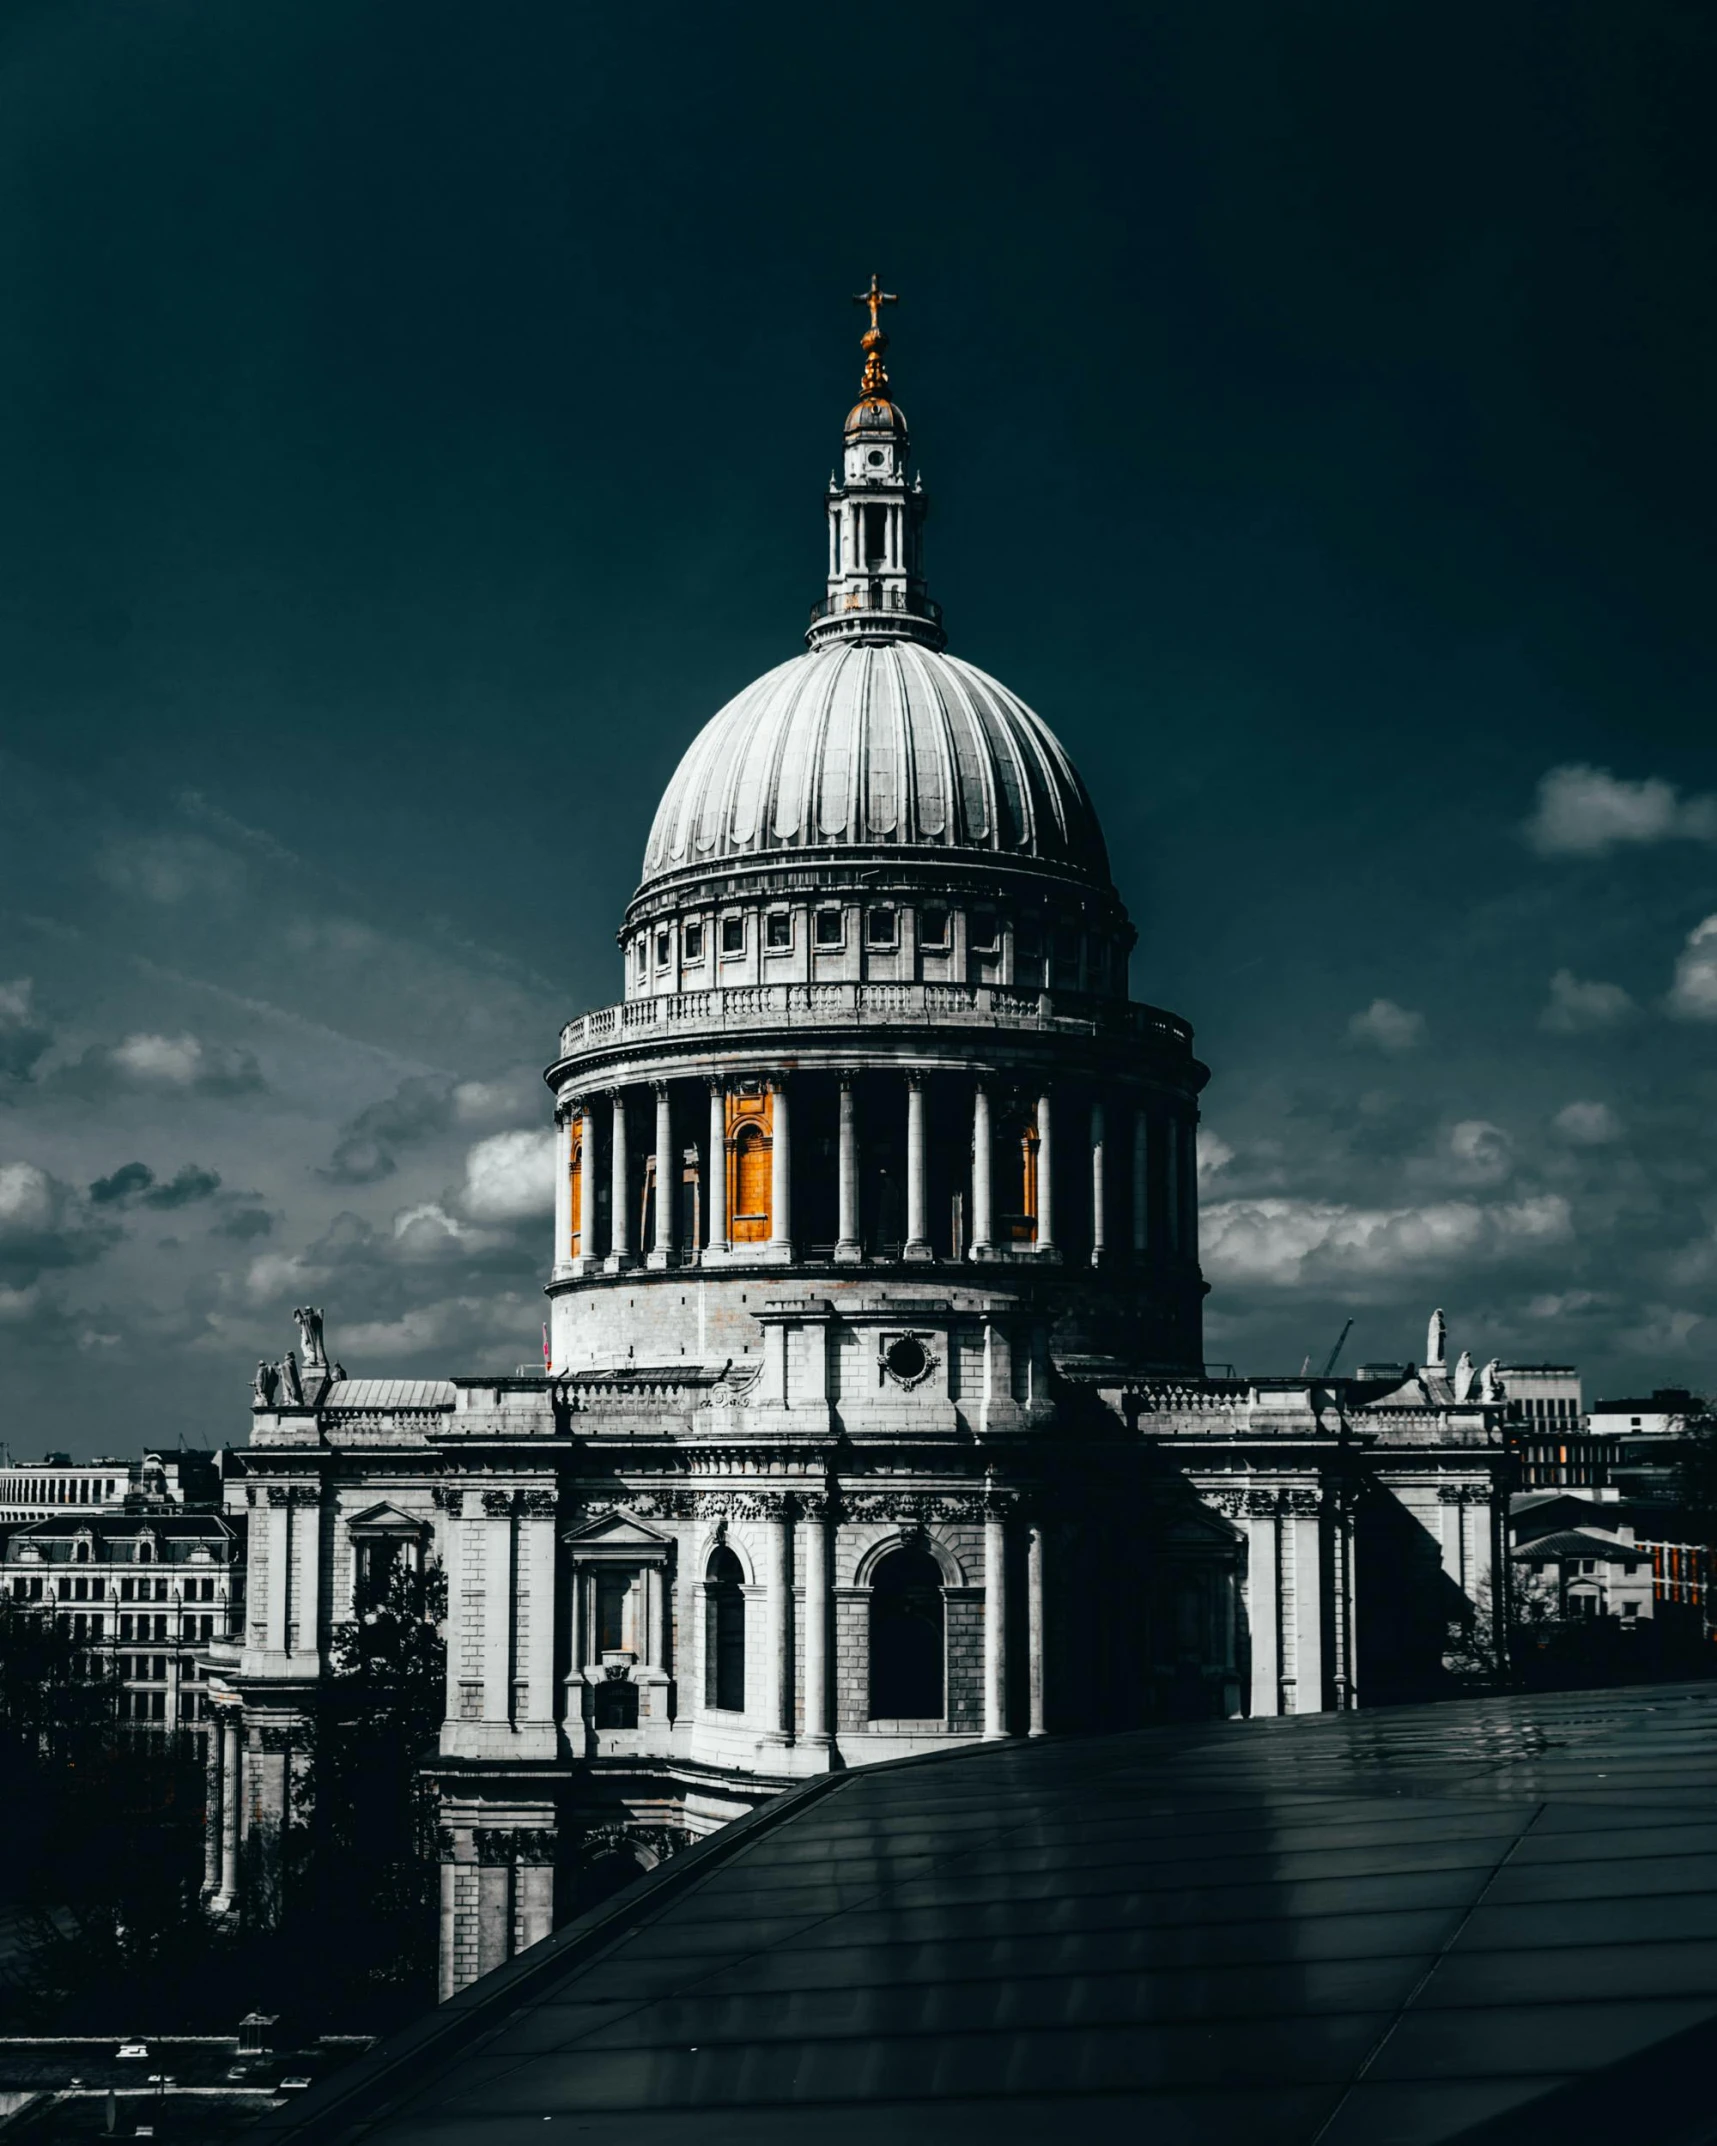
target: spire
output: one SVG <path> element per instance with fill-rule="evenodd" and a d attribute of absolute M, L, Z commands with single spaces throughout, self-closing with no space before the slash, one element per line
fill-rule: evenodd
<path fill-rule="evenodd" d="M 910 474 L 910 439 L 905 414 L 892 399 L 884 356 L 890 341 L 880 324 L 881 307 L 900 302 L 872 273 L 868 291 L 854 295 L 853 302 L 868 308 L 871 322 L 860 339 L 865 361 L 858 400 L 844 426 L 842 474 L 831 480 L 827 501 L 829 548 L 827 595 L 814 610 L 807 638 L 813 647 L 855 639 L 911 639 L 939 648 L 944 645 L 939 608 L 927 598 L 923 575 L 922 525 L 928 508 L 921 481 Z"/>

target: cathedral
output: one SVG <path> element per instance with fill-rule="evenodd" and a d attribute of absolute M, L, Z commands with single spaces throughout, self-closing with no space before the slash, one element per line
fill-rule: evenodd
<path fill-rule="evenodd" d="M 999 681 L 952 653 L 925 572 L 926 494 L 890 382 L 874 277 L 860 386 L 826 497 L 827 582 L 803 649 L 730 700 L 690 744 L 656 811 L 620 937 L 622 997 L 566 1023 L 548 1072 L 557 1152 L 546 1371 L 423 1379 L 353 1376 L 329 1362 L 319 1311 L 300 1311 L 301 1351 L 262 1367 L 225 1497 L 249 1544 L 243 1629 L 211 1651 L 209 1903 L 244 1913 L 244 1845 L 299 1822 L 330 1633 L 400 1560 L 447 1577 L 445 1720 L 430 1764 L 439 1805 L 444 1996 L 533 1943 L 607 1887 L 812 1775 L 988 1739 L 1329 1709 L 1434 1691 L 1451 1628 L 1504 1614 L 1488 1583 L 1504 1513 L 1503 1407 L 1494 1383 L 1448 1367 L 1437 1321 L 1424 1367 L 1385 1380 L 1207 1377 L 1203 1360 L 1195 1136 L 1206 1071 L 1184 1019 L 1129 996 L 1134 929 L 1114 884 L 1095 806 L 1055 733 Z"/>

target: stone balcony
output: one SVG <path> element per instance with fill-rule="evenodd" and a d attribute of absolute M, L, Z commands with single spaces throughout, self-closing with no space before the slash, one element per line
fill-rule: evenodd
<path fill-rule="evenodd" d="M 1171 1013 L 1139 1003 L 1081 993 L 1032 991 L 997 985 L 930 982 L 801 982 L 714 988 L 626 1001 L 576 1017 L 560 1033 L 560 1055 L 563 1060 L 621 1045 L 673 1039 L 740 1037 L 791 1028 L 859 1031 L 881 1027 L 950 1030 L 1017 1031 L 1074 1038 L 1136 1039 L 1179 1060 L 1192 1060 L 1192 1027 Z"/>

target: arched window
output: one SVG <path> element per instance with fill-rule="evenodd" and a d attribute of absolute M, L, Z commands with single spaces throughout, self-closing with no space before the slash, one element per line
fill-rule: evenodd
<path fill-rule="evenodd" d="M 765 1242 L 770 1236 L 771 1165 L 770 1142 L 762 1127 L 754 1121 L 742 1125 L 735 1139 L 734 1164 L 734 1197 L 731 1230 L 734 1242 Z"/>
<path fill-rule="evenodd" d="M 870 1614 L 870 1714 L 875 1719 L 930 1719 L 944 1716 L 944 1605 L 941 1573 L 933 1558 L 922 1548 L 902 1547 L 880 1561 L 872 1578 Z"/>
<path fill-rule="evenodd" d="M 746 1608 L 743 1587 L 743 1569 L 735 1552 L 723 1545 L 711 1554 L 706 1579 L 706 1594 L 709 1605 L 709 1703 L 718 1710 L 743 1713 L 746 1702 Z"/>
<path fill-rule="evenodd" d="M 583 1219 L 583 1138 L 576 1138 L 572 1144 L 570 1170 L 570 1236 L 569 1255 L 576 1258 L 580 1256 Z"/>

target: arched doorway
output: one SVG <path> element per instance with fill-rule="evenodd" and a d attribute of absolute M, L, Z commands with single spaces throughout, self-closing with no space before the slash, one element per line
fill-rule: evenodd
<path fill-rule="evenodd" d="M 746 1650 L 746 1624 L 742 1566 L 734 1551 L 722 1544 L 711 1554 L 706 1577 L 706 1596 L 709 1606 L 709 1703 L 718 1710 L 743 1713 L 746 1702 L 745 1654 Z"/>
<path fill-rule="evenodd" d="M 933 1557 L 922 1547 L 904 1546 L 883 1557 L 872 1575 L 869 1628 L 870 1716 L 879 1719 L 935 1719 L 945 1716 L 945 1619 L 942 1575 Z"/>

